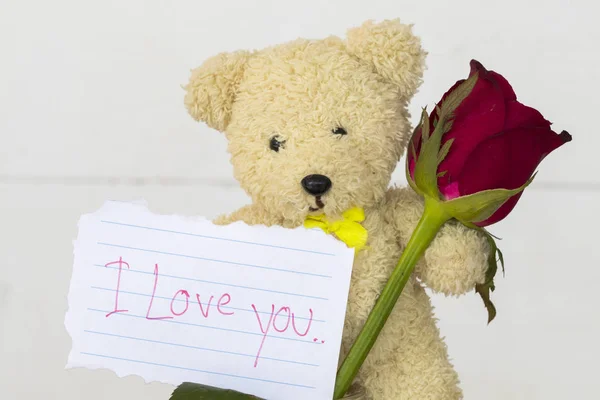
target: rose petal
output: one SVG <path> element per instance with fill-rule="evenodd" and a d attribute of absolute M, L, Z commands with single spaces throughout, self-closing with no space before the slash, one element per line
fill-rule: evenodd
<path fill-rule="evenodd" d="M 493 80 L 499 87 L 502 92 L 504 97 L 506 101 L 512 101 L 516 100 L 516 95 L 512 87 L 508 81 L 501 75 L 495 71 L 487 70 L 479 61 L 475 60 L 471 60 L 470 64 L 471 70 L 471 74 L 478 71 L 481 77 L 485 75 L 487 79 Z"/>
<path fill-rule="evenodd" d="M 531 176 L 544 157 L 570 139 L 570 135 L 564 132 L 559 135 L 549 129 L 536 127 L 538 128 L 520 128 L 502 132 L 489 138 L 478 145 L 469 156 L 458 180 L 460 195 L 467 195 L 490 189 L 515 189 L 523 185 Z M 486 226 L 499 221 L 507 216 L 517 202 L 519 197 L 515 195 L 486 220 L 476 224 L 480 226 Z"/>
<path fill-rule="evenodd" d="M 440 188 L 440 192 L 444 199 L 447 200 L 451 200 L 455 198 L 460 197 L 458 182 L 454 182 L 442 188 Z"/>
<path fill-rule="evenodd" d="M 503 95 L 506 101 L 513 101 L 517 98 L 515 93 L 512 87 L 508 81 L 501 75 L 493 71 L 489 71 L 489 76 L 496 81 L 503 93 Z"/>
<path fill-rule="evenodd" d="M 473 58 L 470 62 L 470 76 L 477 72 L 481 78 L 482 77 L 485 76 L 489 71 L 478 61 L 474 59 Z"/>
<path fill-rule="evenodd" d="M 480 142 L 502 130 L 504 126 L 505 108 L 504 100 L 501 90 L 491 79 L 485 79 L 485 73 L 483 77 L 479 77 L 471 93 L 458 107 L 455 112 L 455 118 L 451 130 L 444 135 L 443 142 L 454 139 L 453 143 L 448 154 L 438 167 L 438 172 L 447 171 L 445 175 L 438 179 L 438 186 L 442 188 L 452 183 L 459 176 L 467 157 Z"/>
<path fill-rule="evenodd" d="M 550 128 L 551 123 L 544 118 L 540 112 L 533 108 L 524 105 L 517 101 L 513 101 L 506 103 L 506 114 L 504 126 L 504 130 L 509 130 L 519 128 L 542 127 L 548 129 Z"/>

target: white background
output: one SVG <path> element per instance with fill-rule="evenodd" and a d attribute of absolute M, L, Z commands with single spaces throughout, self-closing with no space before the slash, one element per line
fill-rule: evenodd
<path fill-rule="evenodd" d="M 462 380 L 466 400 L 545 399 L 599 399 L 600 326 L 597 295 L 600 263 L 596 241 L 600 187 L 596 157 L 599 145 L 597 95 L 600 85 L 598 12 L 593 1 L 457 1 L 375 0 L 233 1 L 229 0 L 147 1 L 16 1 L 0 1 L 0 395 L 4 399 L 126 399 L 166 400 L 173 387 L 146 383 L 138 377 L 118 378 L 110 371 L 63 370 L 71 343 L 63 324 L 72 260 L 72 244 L 79 215 L 96 210 L 107 198 L 130 199 L 144 197 L 154 211 L 212 217 L 234 209 L 249 201 L 233 180 L 223 136 L 189 119 L 182 104 L 184 84 L 190 70 L 209 56 L 225 50 L 260 48 L 299 37 L 320 38 L 330 34 L 343 35 L 346 29 L 369 19 L 396 18 L 412 23 L 429 53 L 425 83 L 410 107 L 415 115 L 421 106 L 435 102 L 454 81 L 466 75 L 471 57 L 506 75 L 522 101 L 535 106 L 560 129 L 570 130 L 575 140 L 549 157 L 512 216 L 491 230 L 504 239 L 501 244 L 507 263 L 506 279 L 498 278 L 495 300 L 500 316 L 488 327 L 481 302 L 474 293 L 459 299 L 434 297 L 440 327 Z M 402 184 L 402 164 L 393 180 Z"/>

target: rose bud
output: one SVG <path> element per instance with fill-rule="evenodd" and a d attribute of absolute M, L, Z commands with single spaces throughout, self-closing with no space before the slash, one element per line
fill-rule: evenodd
<path fill-rule="evenodd" d="M 497 256 L 503 267 L 503 258 L 492 235 L 482 228 L 504 219 L 513 209 L 526 186 L 531 183 L 535 169 L 547 155 L 565 143 L 571 141 L 571 136 L 566 130 L 557 135 L 551 128 L 551 123 L 535 109 L 518 102 L 512 87 L 502 75 L 485 69 L 481 63 L 472 60 L 469 78 L 455 83 L 435 107 L 430 117 L 424 109 L 421 120 L 410 141 L 406 167 L 407 179 L 411 187 L 425 198 L 425 209 L 422 219 L 430 218 L 434 223 L 454 218 L 469 227 L 480 230 L 487 238 L 490 249 L 485 283 L 476 285 L 476 290 L 481 296 L 488 311 L 488 322 L 496 316 L 496 310 L 490 299 L 490 292 L 495 289 L 494 280 L 497 269 Z"/>
<path fill-rule="evenodd" d="M 503 76 L 493 71 L 486 70 L 481 63 L 472 59 L 469 79 L 459 81 L 443 96 L 429 118 L 424 111 L 421 122 L 412 137 L 408 157 L 408 181 L 417 192 L 446 202 L 447 211 L 456 219 L 482 227 L 498 222 L 507 216 L 514 207 L 536 168 L 546 155 L 570 140 L 571 136 L 564 130 L 558 135 L 550 128 L 551 124 L 535 109 L 518 102 L 511 86 Z M 427 147 L 427 155 L 422 151 Z"/>
<path fill-rule="evenodd" d="M 514 207 L 524 189 L 533 179 L 532 174 L 544 157 L 571 139 L 566 130 L 558 134 L 551 130 L 550 124 L 538 111 L 519 102 L 511 86 L 502 75 L 486 70 L 479 62 L 472 60 L 469 78 L 457 82 L 441 99 L 429 117 L 425 109 L 410 141 L 406 165 L 406 176 L 411 187 L 424 198 L 424 211 L 374 307 L 338 371 L 335 389 L 335 399 L 340 398 L 347 390 L 377 338 L 418 262 L 445 222 L 455 219 L 485 235 L 490 248 L 485 282 L 476 285 L 476 290 L 482 298 L 488 313 L 488 323 L 494 319 L 496 312 L 489 293 L 495 289 L 493 280 L 497 270 L 497 257 L 503 265 L 502 253 L 497 248 L 494 238 L 484 227 L 499 221 L 507 216 Z"/>

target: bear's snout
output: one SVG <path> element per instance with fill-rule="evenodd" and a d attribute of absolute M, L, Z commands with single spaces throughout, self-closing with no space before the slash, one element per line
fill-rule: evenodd
<path fill-rule="evenodd" d="M 323 195 L 330 189 L 332 185 L 332 181 L 326 176 L 317 174 L 313 174 L 305 177 L 301 180 L 301 184 L 306 192 L 310 194 L 315 196 L 319 196 Z"/>

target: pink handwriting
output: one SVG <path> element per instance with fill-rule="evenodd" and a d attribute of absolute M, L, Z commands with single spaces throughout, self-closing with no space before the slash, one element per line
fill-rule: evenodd
<path fill-rule="evenodd" d="M 204 309 L 200 298 L 200 294 L 196 294 L 197 301 L 199 305 L 201 313 L 206 319 L 208 316 L 212 300 L 213 300 L 214 296 L 210 296 L 207 307 L 206 312 L 204 312 Z"/>
<path fill-rule="evenodd" d="M 146 315 L 146 319 L 151 320 L 156 320 L 171 319 L 174 317 L 170 316 L 154 317 L 149 317 L 155 295 L 158 282 L 159 270 L 158 264 L 155 264 L 154 273 L 154 282 L 152 294 L 148 307 Z"/>
<path fill-rule="evenodd" d="M 285 332 L 289 326 L 290 320 L 290 308 L 288 307 L 281 307 L 275 315 L 275 319 L 273 323 L 273 325 L 274 329 L 278 332 Z M 276 324 L 277 318 L 281 312 L 281 311 L 285 311 L 287 314 L 287 319 L 285 323 L 286 324 L 284 328 L 280 329 L 278 328 Z"/>
<path fill-rule="evenodd" d="M 169 308 L 172 315 L 154 316 L 150 316 L 153 309 L 157 289 L 159 282 L 159 266 L 155 263 L 154 270 L 154 280 L 152 290 L 152 294 L 149 301 L 146 314 L 146 319 L 151 320 L 159 320 L 170 319 L 184 315 L 188 311 L 190 294 L 187 290 L 183 289 L 178 290 L 172 297 Z M 116 313 L 124 313 L 130 311 L 126 309 L 119 309 L 119 298 L 122 270 L 124 266 L 130 268 L 129 264 L 120 257 L 118 261 L 115 261 L 105 264 L 106 267 L 117 264 L 119 265 L 116 287 L 114 310 L 107 314 L 106 317 Z M 217 310 L 221 315 L 228 316 L 234 315 L 233 311 L 229 312 L 224 310 L 231 301 L 231 295 L 228 293 L 223 293 L 220 297 L 216 306 Z M 208 318 L 211 306 L 214 296 L 211 295 L 205 310 L 200 294 L 196 294 L 196 299 L 200 309 L 201 314 L 204 318 Z M 182 310 L 177 311 L 176 303 L 180 301 L 179 297 L 183 297 L 185 304 Z"/>
<path fill-rule="evenodd" d="M 253 304 L 251 305 L 255 313 L 259 326 L 260 329 L 263 334 L 259 348 L 255 359 L 254 366 L 255 367 L 257 366 L 259 357 L 261 352 L 267 335 L 273 319 L 274 307 L 272 304 L 272 308 L 268 323 L 267 324 L 265 328 L 264 328 L 257 310 L 254 304 Z"/>
<path fill-rule="evenodd" d="M 257 320 L 259 329 L 262 334 L 260 344 L 254 362 L 256 368 L 267 337 L 272 328 L 279 333 L 288 332 L 291 324 L 291 333 L 304 338 L 310 331 L 313 319 L 313 310 L 309 308 L 310 316 L 304 329 L 298 328 L 295 315 L 290 306 L 281 306 L 275 313 L 276 305 L 271 303 L 271 311 L 267 314 L 268 318 L 261 319 L 260 314 L 255 304 L 250 304 Z M 159 282 L 159 266 L 155 263 L 153 274 L 154 278 L 152 290 L 146 313 L 146 320 L 164 320 L 182 316 L 188 312 L 190 295 L 187 289 L 178 289 L 171 298 L 169 309 L 170 313 L 160 316 L 151 316 Z M 119 297 L 123 266 L 130 268 L 129 264 L 120 257 L 118 261 L 109 262 L 104 266 L 118 265 L 114 310 L 106 314 L 106 318 L 116 313 L 125 313 L 130 310 L 119 308 Z M 232 301 L 230 293 L 223 293 L 219 298 L 216 305 L 217 313 L 226 316 L 234 315 L 233 311 L 223 310 L 232 308 L 226 306 Z M 209 313 L 215 296 L 211 295 L 208 299 L 208 303 L 202 303 L 200 294 L 196 293 L 196 300 L 203 318 L 209 318 Z M 319 341 L 316 337 L 311 341 L 315 342 Z M 184 305 L 177 305 L 183 301 Z M 321 344 L 326 341 L 320 340 Z"/>
<path fill-rule="evenodd" d="M 297 335 L 303 337 L 307 335 L 310 329 L 313 317 L 313 313 L 312 309 L 309 309 L 310 314 L 310 318 L 305 331 L 304 333 L 300 333 L 296 327 L 295 320 L 295 316 L 293 312 L 291 317 L 292 321 L 292 325 L 293 329 Z"/>
<path fill-rule="evenodd" d="M 221 310 L 221 305 L 226 305 L 230 302 L 231 298 L 231 297 L 228 293 L 224 293 L 220 298 L 218 302 L 217 307 L 218 312 L 224 315 L 232 315 L 235 313 L 233 312 L 225 312 Z M 226 301 L 222 301 L 226 296 L 227 300 Z"/>
<path fill-rule="evenodd" d="M 278 332 L 285 332 L 288 328 L 290 324 L 290 312 L 291 314 L 291 321 L 294 332 L 299 336 L 303 337 L 307 335 L 310 329 L 313 317 L 313 310 L 309 308 L 310 316 L 306 329 L 304 333 L 300 333 L 296 327 L 294 313 L 292 312 L 290 307 L 285 306 L 281 307 L 275 314 L 275 305 L 271 304 L 271 310 L 268 322 L 264 325 L 260 318 L 259 313 L 255 305 L 253 303 L 251 306 L 254 312 L 259 325 L 259 328 L 263 335 L 257 353 L 254 364 L 254 367 L 256 367 L 266 339 L 270 330 L 271 326 Z M 277 319 L 282 311 L 287 312 L 287 317 L 284 328 L 277 328 Z"/>
<path fill-rule="evenodd" d="M 180 316 L 184 314 L 188 309 L 189 305 L 189 297 L 190 297 L 189 293 L 185 290 L 180 290 L 176 292 L 171 301 L 170 308 L 171 312 L 176 316 Z M 176 298 L 179 294 L 183 294 L 185 297 L 185 307 L 183 311 L 179 313 L 176 312 L 173 307 L 173 303 L 175 302 Z"/>
<path fill-rule="evenodd" d="M 119 311 L 118 306 L 119 294 L 121 278 L 122 268 L 124 264 L 129 270 L 129 264 L 123 261 L 121 256 L 118 261 L 108 262 L 110 263 L 105 264 L 105 267 L 109 267 L 110 265 L 117 264 L 119 265 L 117 283 L 116 288 L 115 301 L 114 310 L 105 315 L 108 317 L 113 314 L 123 312 L 129 311 L 124 309 L 120 310 Z"/>

